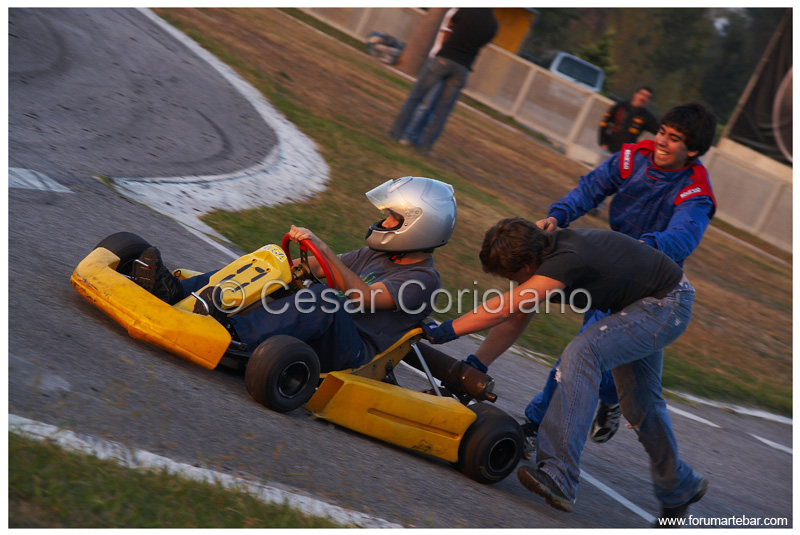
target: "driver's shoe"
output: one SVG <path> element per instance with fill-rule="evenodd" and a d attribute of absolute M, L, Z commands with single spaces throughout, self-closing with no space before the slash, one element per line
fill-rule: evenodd
<path fill-rule="evenodd" d="M 197 299 L 193 308 L 194 313 L 202 315 L 209 315 L 225 327 L 229 327 L 228 315 L 214 298 L 214 286 L 208 286 L 198 294 L 194 294 Z"/>
<path fill-rule="evenodd" d="M 149 247 L 143 251 L 137 260 L 133 262 L 132 279 L 143 288 L 160 299 L 172 305 L 183 299 L 183 289 L 179 279 L 172 274 L 163 264 L 159 250 L 155 247 Z"/>

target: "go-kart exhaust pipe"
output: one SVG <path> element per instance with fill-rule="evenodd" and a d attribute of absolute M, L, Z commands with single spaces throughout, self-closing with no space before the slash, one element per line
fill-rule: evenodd
<path fill-rule="evenodd" d="M 416 345 L 429 369 L 432 376 L 441 381 L 446 388 L 458 395 L 465 394 L 479 401 L 496 401 L 497 397 L 493 392 L 494 384 L 494 379 L 488 375 L 467 365 L 463 362 L 452 357 L 427 344 L 417 343 Z M 415 352 L 411 351 L 404 359 L 406 363 L 424 372 L 425 368 L 418 358 Z"/>

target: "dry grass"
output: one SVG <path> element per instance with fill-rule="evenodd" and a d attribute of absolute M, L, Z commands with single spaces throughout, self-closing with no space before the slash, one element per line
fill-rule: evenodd
<path fill-rule="evenodd" d="M 486 277 L 480 270 L 477 253 L 483 232 L 500 218 L 515 215 L 536 219 L 544 216 L 550 203 L 571 189 L 585 169 L 539 141 L 462 105 L 453 112 L 431 158 L 425 158 L 388 140 L 386 133 L 411 83 L 357 49 L 312 28 L 281 11 L 270 9 L 157 10 L 160 14 L 239 71 L 295 124 L 317 143 L 332 171 L 328 190 L 308 202 L 235 214 L 214 213 L 207 221 L 247 251 L 280 237 L 291 222 L 311 227 L 337 251 L 361 247 L 364 230 L 377 216 L 362 194 L 385 179 L 411 174 L 435 177 L 455 185 L 459 206 L 459 222 L 452 242 L 436 254 L 436 263 L 449 289 L 500 286 L 502 281 Z M 698 291 L 693 321 L 685 335 L 666 352 L 664 382 L 666 387 L 768 408 L 790 415 L 792 406 L 792 331 L 791 268 L 772 263 L 761 254 L 710 231 L 687 264 L 686 271 Z M 536 321 L 523 342 L 533 349 L 554 355 L 577 332 L 580 317 L 556 317 Z M 573 226 L 607 228 L 604 219 L 587 216 Z"/>

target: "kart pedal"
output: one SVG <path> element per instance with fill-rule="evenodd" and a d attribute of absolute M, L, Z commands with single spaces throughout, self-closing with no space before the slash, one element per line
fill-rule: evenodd
<path fill-rule="evenodd" d="M 386 365 L 386 374 L 382 382 L 394 385 L 399 386 L 393 369 L 392 361 L 388 361 Z"/>

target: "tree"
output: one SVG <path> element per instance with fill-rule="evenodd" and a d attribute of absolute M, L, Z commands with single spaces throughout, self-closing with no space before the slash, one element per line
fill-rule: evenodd
<path fill-rule="evenodd" d="M 707 69 L 709 61 L 708 51 L 715 37 L 716 32 L 706 9 L 672 8 L 662 8 L 654 11 L 651 29 L 655 35 L 656 41 L 646 57 L 652 67 L 652 72 L 659 86 L 656 90 L 671 105 L 693 99 L 699 96 L 703 73 Z"/>
<path fill-rule="evenodd" d="M 547 49 L 563 50 L 577 55 L 603 68 L 607 75 L 604 92 L 625 99 L 640 85 L 651 85 L 655 90 L 653 111 L 664 110 L 687 101 L 697 99 L 704 100 L 712 107 L 722 123 L 726 122 L 785 12 L 785 8 L 542 8 L 520 53 L 524 57 L 538 56 Z"/>
<path fill-rule="evenodd" d="M 738 101 L 750 75 L 752 70 L 751 64 L 748 60 L 750 46 L 747 37 L 750 21 L 745 14 L 738 12 L 732 12 L 725 15 L 726 22 L 713 48 L 714 61 L 710 63 L 706 71 L 700 91 L 701 97 L 706 102 L 713 103 L 713 108 L 718 117 L 728 117 Z"/>
<path fill-rule="evenodd" d="M 564 50 L 568 52 L 572 50 L 571 41 L 574 36 L 570 29 L 570 24 L 581 19 L 577 9 L 570 8 L 542 8 L 534 23 L 533 27 L 529 33 L 524 44 L 520 48 L 520 54 L 524 57 L 539 56 L 543 52 L 550 49 Z"/>
<path fill-rule="evenodd" d="M 618 69 L 612 57 L 612 45 L 617 31 L 610 27 L 604 34 L 602 38 L 598 41 L 582 46 L 576 55 L 585 60 L 602 69 L 605 73 L 605 86 L 611 84 Z"/>

